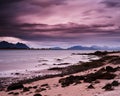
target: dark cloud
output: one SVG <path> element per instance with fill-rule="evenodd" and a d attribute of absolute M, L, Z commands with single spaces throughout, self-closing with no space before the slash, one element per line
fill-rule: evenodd
<path fill-rule="evenodd" d="M 114 8 L 120 7 L 120 0 L 104 0 L 102 3 L 106 5 L 107 7 Z"/>
<path fill-rule="evenodd" d="M 16 27 L 35 27 L 37 26 L 42 27 L 46 27 L 50 25 L 46 24 L 33 24 L 26 23 L 22 24 L 16 25 Z"/>
<path fill-rule="evenodd" d="M 120 14 L 118 9 L 120 6 L 120 1 L 118 0 L 99 0 L 103 2 L 100 3 L 96 0 L 74 0 L 76 1 L 68 0 L 0 0 L 0 37 L 14 37 L 22 39 L 29 41 L 40 41 L 44 42 L 45 41 L 69 41 L 67 42 L 78 40 L 76 41 L 81 41 L 86 39 L 103 37 L 116 36 L 120 36 L 120 28 L 117 29 L 117 26 L 119 26 L 119 21 L 118 19 Z M 106 6 L 108 7 L 103 7 L 103 3 Z M 68 22 L 74 22 L 72 23 L 66 23 Z M 89 5 L 93 4 L 93 6 Z"/>
<path fill-rule="evenodd" d="M 66 4 L 66 0 L 0 0 L 0 5 L 1 9 L 3 7 L 9 6 L 16 3 L 17 5 L 17 3 L 21 3 L 22 4 L 27 2 L 28 3 L 35 6 L 45 7 L 43 8 L 48 7 L 50 7 L 56 5 L 62 5 Z M 16 6 L 11 6 L 14 7 Z"/>
<path fill-rule="evenodd" d="M 67 0 L 49 0 L 45 1 L 47 0 L 43 0 L 36 2 L 34 1 L 36 0 L 33 1 L 31 0 L 30 4 L 37 6 L 44 7 L 42 8 L 48 7 L 60 5 L 63 5 L 67 3 L 65 1 Z"/>
<path fill-rule="evenodd" d="M 112 30 L 107 30 L 107 31 L 103 29 L 105 28 L 110 27 L 114 27 L 114 25 L 112 24 L 108 24 L 100 25 L 102 24 L 94 25 L 85 25 L 73 24 L 75 23 L 71 24 L 72 23 L 64 24 L 55 25 L 41 24 L 29 24 L 25 23 L 27 24 L 21 24 L 12 26 L 12 25 L 3 30 L 0 34 L 0 36 L 7 36 L 20 38 L 28 41 L 31 40 L 31 41 L 33 40 L 37 41 L 38 40 L 47 41 L 45 40 L 51 41 L 52 39 L 52 41 L 56 40 L 60 41 L 60 40 L 62 41 L 71 40 L 75 39 L 73 40 L 79 40 L 83 38 L 88 36 L 91 37 L 88 35 L 96 36 L 100 36 L 99 32 L 100 34 L 101 32 L 101 35 L 113 33 L 116 30 L 110 31 Z M 102 29 L 100 28 L 104 28 Z"/>
<path fill-rule="evenodd" d="M 23 16 L 35 15 L 40 15 L 41 18 L 43 14 L 43 17 L 48 14 L 49 14 L 50 10 L 50 7 L 62 5 L 64 5 L 66 0 L 0 0 L 0 10 L 1 8 L 0 15 L 0 28 L 4 26 L 4 27 L 10 25 L 20 23 L 17 20 L 18 17 Z M 47 8 L 49 9 L 46 9 Z"/>
<path fill-rule="evenodd" d="M 91 25 L 96 28 L 97 27 L 110 27 L 115 25 L 113 24 L 98 24 L 94 25 Z"/>
<path fill-rule="evenodd" d="M 21 2 L 25 0 L 0 0 L 0 11 L 1 9 L 0 14 L 0 28 L 3 27 L 5 27 L 11 25 L 11 24 L 16 22 L 14 22 L 15 20 L 16 15 L 15 8 L 17 6 L 13 6 L 14 4 L 17 5 L 16 4 Z"/>
<path fill-rule="evenodd" d="M 0 4 L 1 6 L 0 7 L 5 7 L 3 6 L 9 5 L 13 3 L 16 3 L 24 1 L 25 0 L 0 0 Z"/>

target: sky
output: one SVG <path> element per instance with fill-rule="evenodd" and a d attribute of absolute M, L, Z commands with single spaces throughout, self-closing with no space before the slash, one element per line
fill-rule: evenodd
<path fill-rule="evenodd" d="M 0 0 L 0 10 L 1 8 L 0 15 L 0 41 L 4 41 L 2 40 L 8 41 L 13 43 L 20 42 L 25 43 L 31 47 L 39 48 L 44 47 L 52 47 L 56 46 L 63 47 L 67 47 L 75 45 L 92 46 L 92 45 L 105 46 L 120 46 L 120 0 Z"/>

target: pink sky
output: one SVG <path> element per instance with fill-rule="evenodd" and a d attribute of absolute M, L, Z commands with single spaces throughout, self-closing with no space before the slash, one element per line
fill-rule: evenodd
<path fill-rule="evenodd" d="M 84 45 L 91 46 L 89 45 L 112 46 L 117 46 L 119 45 L 120 37 L 120 10 L 119 12 L 120 6 L 120 1 L 118 0 L 19 0 L 1 0 L 0 3 L 1 12 L 0 13 L 0 41 L 4 40 L 12 42 L 24 42 L 28 44 L 32 47 L 42 47 L 57 46 L 61 46 L 65 47 L 73 45 Z"/>

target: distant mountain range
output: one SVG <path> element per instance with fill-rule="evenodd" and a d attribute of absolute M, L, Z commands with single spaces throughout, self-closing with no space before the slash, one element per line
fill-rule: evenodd
<path fill-rule="evenodd" d="M 60 47 L 44 48 L 29 48 L 26 44 L 20 43 L 19 42 L 15 44 L 6 42 L 7 41 L 1 41 L 0 44 L 0 49 L 28 49 L 39 50 L 37 49 L 46 50 L 120 50 L 120 47 L 112 47 L 102 46 L 104 47 L 96 46 L 97 45 L 91 46 L 89 47 L 80 45 L 76 46 L 73 46 L 65 49 Z"/>
<path fill-rule="evenodd" d="M 26 44 L 20 43 L 19 42 L 15 44 L 6 42 L 7 41 L 1 41 L 0 44 L 0 49 L 29 49 L 29 48 Z"/>
<path fill-rule="evenodd" d="M 120 47 L 110 47 L 104 46 L 102 47 L 94 45 L 89 47 L 85 46 L 77 45 L 79 46 L 73 46 L 65 49 L 58 47 L 54 47 L 49 49 L 56 50 L 120 50 Z"/>
<path fill-rule="evenodd" d="M 80 46 L 73 46 L 69 48 L 66 49 L 71 50 L 95 50 L 95 48 L 94 47 L 90 47 Z"/>
<path fill-rule="evenodd" d="M 69 48 L 66 49 L 68 50 L 120 50 L 120 47 L 112 47 L 102 46 L 104 47 L 96 46 L 95 45 L 93 46 L 88 47 L 84 46 L 73 46 Z"/>
<path fill-rule="evenodd" d="M 56 50 L 63 50 L 63 48 L 59 47 L 53 47 L 49 49 Z"/>

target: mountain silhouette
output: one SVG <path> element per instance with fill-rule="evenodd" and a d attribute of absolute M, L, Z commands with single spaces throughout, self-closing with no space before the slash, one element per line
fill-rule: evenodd
<path fill-rule="evenodd" d="M 1 41 L 0 44 L 0 49 L 29 49 L 29 48 L 26 44 L 20 43 L 19 42 L 15 44 L 7 42 L 8 41 Z"/>
<path fill-rule="evenodd" d="M 83 46 L 73 46 L 69 48 L 66 49 L 71 50 L 97 50 L 93 47 L 89 47 Z"/>
<path fill-rule="evenodd" d="M 56 50 L 62 50 L 64 48 L 58 47 L 53 47 L 49 49 Z"/>
<path fill-rule="evenodd" d="M 73 46 L 66 49 L 69 50 L 120 50 L 120 47 L 112 47 L 102 46 L 104 47 L 94 45 L 89 47 L 85 46 L 77 45 L 79 46 Z"/>

